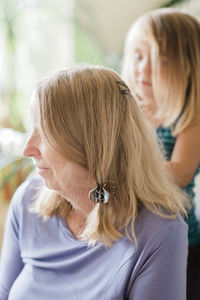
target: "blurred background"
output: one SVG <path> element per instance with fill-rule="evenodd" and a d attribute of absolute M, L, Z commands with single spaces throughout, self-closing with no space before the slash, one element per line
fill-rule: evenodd
<path fill-rule="evenodd" d="M 78 62 L 87 62 L 111 67 L 120 72 L 124 41 L 127 32 L 130 26 L 137 17 L 147 11 L 161 7 L 170 6 L 184 9 L 200 19 L 200 0 L 144 0 L 140 1 L 136 0 L 38 0 L 0 0 L 0 119 L 0 247 L 4 222 L 9 202 L 14 191 L 17 187 L 30 173 L 33 169 L 31 161 L 21 157 L 21 151 L 26 137 L 26 133 L 30 128 L 28 105 L 33 85 L 40 79 L 48 74 L 68 67 Z"/>

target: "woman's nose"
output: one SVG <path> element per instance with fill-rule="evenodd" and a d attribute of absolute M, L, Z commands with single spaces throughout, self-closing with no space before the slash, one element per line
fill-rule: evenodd
<path fill-rule="evenodd" d="M 23 156 L 28 157 L 33 157 L 40 156 L 39 144 L 38 143 L 37 139 L 33 135 L 29 137 L 24 146 L 23 151 Z"/>
<path fill-rule="evenodd" d="M 141 63 L 140 68 L 140 72 L 144 73 L 145 75 L 150 76 L 151 74 L 151 61 L 150 57 L 146 57 Z"/>

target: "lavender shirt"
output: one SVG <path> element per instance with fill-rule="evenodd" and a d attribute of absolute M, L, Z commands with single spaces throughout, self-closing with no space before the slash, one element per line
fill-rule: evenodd
<path fill-rule="evenodd" d="M 142 210 L 136 221 L 135 230 L 138 242 L 138 248 L 125 237 L 115 243 L 113 247 L 105 248 L 101 243 L 89 248 L 86 243 L 75 239 L 63 220 L 54 216 L 45 222 L 39 217 L 30 213 L 28 209 L 38 188 L 41 184 L 41 180 L 37 178 L 23 184 L 17 191 L 12 200 L 8 214 L 1 258 L 0 281 L 0 300 L 68 300 L 97 300 L 127 299 L 142 300 L 186 300 L 186 272 L 187 250 L 187 226 L 181 217 L 171 220 L 162 218 L 153 214 L 145 209 Z"/>

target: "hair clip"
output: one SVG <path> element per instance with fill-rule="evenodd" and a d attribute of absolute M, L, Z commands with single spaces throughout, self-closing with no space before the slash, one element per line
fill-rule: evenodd
<path fill-rule="evenodd" d="M 103 203 L 108 203 L 110 195 L 109 194 L 102 185 L 98 184 L 96 188 L 95 188 L 89 192 L 89 196 L 90 200 L 96 203 L 102 202 Z"/>
<path fill-rule="evenodd" d="M 121 81 L 117 81 L 117 84 L 125 88 L 126 89 L 120 89 L 120 93 L 125 95 L 132 96 L 130 90 L 126 84 L 124 83 L 126 82 Z"/>

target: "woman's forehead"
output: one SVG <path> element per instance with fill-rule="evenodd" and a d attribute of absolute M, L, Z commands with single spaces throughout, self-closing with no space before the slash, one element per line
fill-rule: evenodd
<path fill-rule="evenodd" d="M 36 101 L 36 97 L 33 93 L 30 100 L 30 111 L 31 119 L 35 122 L 37 122 L 39 119 L 39 107 L 37 99 Z"/>
<path fill-rule="evenodd" d="M 141 50 L 142 51 L 150 51 L 151 48 L 153 44 L 153 40 L 150 39 L 147 35 L 139 34 L 139 32 L 136 32 L 136 34 L 132 36 L 131 45 L 132 50 L 137 51 Z"/>
<path fill-rule="evenodd" d="M 145 24 L 144 24 L 141 22 L 138 22 L 134 23 L 131 29 L 129 36 L 129 41 L 137 43 L 146 44 L 151 44 L 153 41 L 153 37 L 151 29 Z"/>

